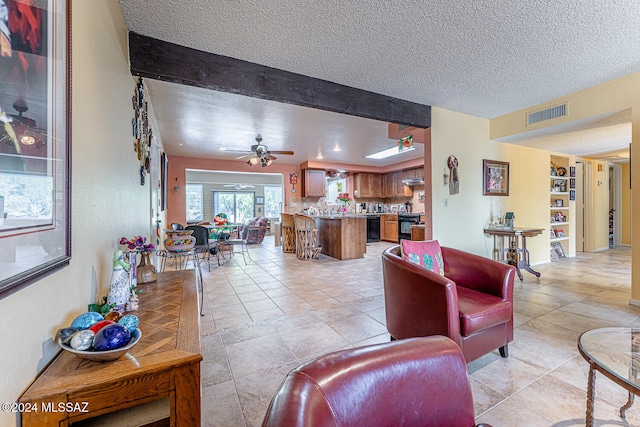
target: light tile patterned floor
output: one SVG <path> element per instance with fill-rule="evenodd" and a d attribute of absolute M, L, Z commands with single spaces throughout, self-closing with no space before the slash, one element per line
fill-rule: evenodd
<path fill-rule="evenodd" d="M 297 260 L 294 254 L 284 254 L 268 235 L 263 244 L 250 246 L 252 260 L 246 266 L 238 254 L 218 268 L 214 259 L 210 272 L 204 266 L 205 302 L 202 323 L 203 362 L 201 367 L 202 389 L 202 426 L 259 426 L 271 397 L 288 372 L 301 363 L 325 353 L 344 348 L 389 341 L 385 325 L 381 252 L 392 244 L 382 242 L 369 245 L 364 260 L 338 261 L 325 256 L 313 261 Z M 468 364 L 477 420 L 499 426 L 547 426 L 566 427 L 584 425 L 588 365 L 579 354 L 576 343 L 580 332 L 597 327 L 630 325 L 640 327 L 640 309 L 629 305 L 631 249 L 616 249 L 536 266 L 543 276 L 538 280 L 524 271 L 525 280 L 516 282 L 514 307 L 516 325 L 514 342 L 509 345 L 509 358 L 503 360 L 496 351 Z M 627 412 L 627 423 L 617 417 L 618 408 L 626 402 L 626 392 L 599 374 L 596 381 L 596 417 L 598 426 L 640 425 L 640 403 Z"/>

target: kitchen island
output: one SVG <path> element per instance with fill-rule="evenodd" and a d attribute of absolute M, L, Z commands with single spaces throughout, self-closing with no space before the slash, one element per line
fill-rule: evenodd
<path fill-rule="evenodd" d="M 337 215 L 333 216 L 324 216 L 314 217 L 316 220 L 316 226 L 319 230 L 319 244 L 322 248 L 321 253 L 340 260 L 363 258 L 366 251 L 366 216 L 362 215 L 346 215 L 344 216 Z"/>

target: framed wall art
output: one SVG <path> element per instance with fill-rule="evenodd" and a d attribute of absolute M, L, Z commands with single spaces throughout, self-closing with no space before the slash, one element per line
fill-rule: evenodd
<path fill-rule="evenodd" d="M 483 159 L 483 195 L 500 196 L 509 196 L 509 163 L 507 162 L 498 161 Z"/>
<path fill-rule="evenodd" d="M 69 264 L 71 256 L 71 233 L 70 206 L 71 200 L 70 149 L 70 67 L 69 54 L 70 2 L 66 0 L 45 0 L 37 2 L 21 2 L 0 0 L 0 10 L 7 13 L 0 14 L 0 44 L 2 48 L 0 59 L 0 116 L 4 122 L 0 129 L 0 197 L 3 201 L 0 214 L 0 299 Z M 28 32 L 19 29 L 29 28 Z"/>
<path fill-rule="evenodd" d="M 264 204 L 264 196 L 256 196 L 255 199 L 255 203 L 256 205 L 260 205 Z"/>

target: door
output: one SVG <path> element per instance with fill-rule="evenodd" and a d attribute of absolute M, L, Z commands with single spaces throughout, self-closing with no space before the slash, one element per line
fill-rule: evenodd
<path fill-rule="evenodd" d="M 586 252 L 585 241 L 586 243 L 585 234 L 586 213 L 585 204 L 585 184 L 586 178 L 585 176 L 588 168 L 590 176 L 590 163 L 576 162 L 576 232 L 575 242 L 576 246 L 576 252 Z"/>

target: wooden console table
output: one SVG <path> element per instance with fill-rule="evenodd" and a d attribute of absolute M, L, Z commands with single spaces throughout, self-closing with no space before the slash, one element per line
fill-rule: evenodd
<path fill-rule="evenodd" d="M 71 423 L 166 397 L 170 400 L 170 422 L 172 426 L 199 426 L 201 414 L 200 361 L 202 360 L 198 303 L 198 295 L 195 269 L 160 273 L 156 282 L 139 286 L 143 291 L 140 295 L 140 310 L 133 313 L 139 317 L 142 336 L 139 342 L 123 356 L 115 361 L 105 362 L 94 362 L 80 358 L 63 350 L 37 378 L 18 400 L 26 408 L 37 407 L 38 411 L 22 412 L 22 426 L 67 426 Z"/>
<path fill-rule="evenodd" d="M 504 227 L 502 228 L 485 228 L 483 233 L 494 236 L 494 243 L 493 258 L 499 261 L 508 263 L 515 266 L 520 280 L 524 280 L 520 268 L 524 269 L 537 277 L 540 277 L 540 273 L 532 269 L 529 263 L 529 253 L 526 247 L 526 237 L 532 237 L 542 233 L 544 229 L 518 228 L 519 227 L 511 228 Z M 505 246 L 504 237 L 508 237 L 508 246 Z M 520 236 L 522 244 L 520 244 Z"/>

